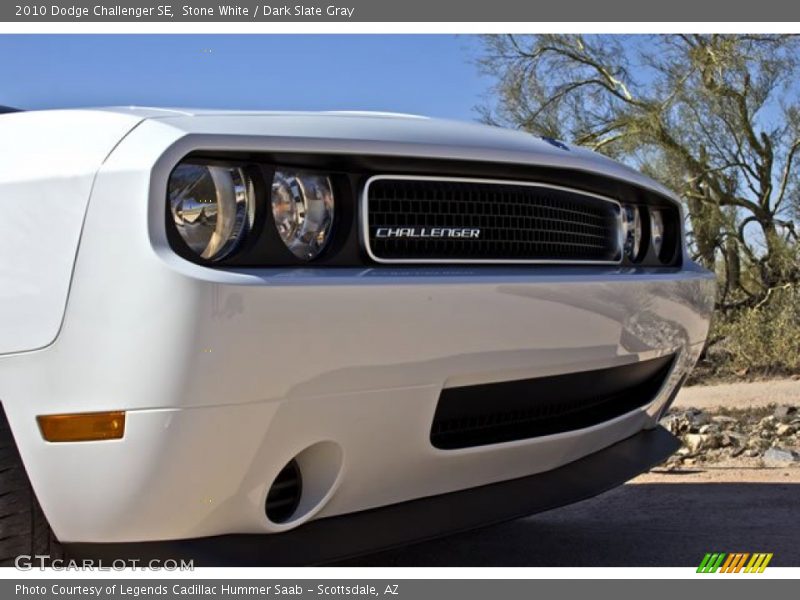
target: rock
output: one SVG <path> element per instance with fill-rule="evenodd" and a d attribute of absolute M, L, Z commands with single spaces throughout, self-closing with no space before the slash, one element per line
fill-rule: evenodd
<path fill-rule="evenodd" d="M 674 435 L 677 435 L 681 433 L 681 420 L 678 415 L 672 414 L 674 415 L 669 415 L 662 421 L 662 425 L 671 433 Z"/>
<path fill-rule="evenodd" d="M 705 440 L 705 436 L 698 434 L 691 434 L 691 433 L 684 436 L 683 441 L 685 445 L 688 449 L 690 454 L 694 454 L 700 451 L 703 446 Z"/>
<path fill-rule="evenodd" d="M 748 436 L 742 433 L 734 432 L 726 432 L 724 435 L 731 440 L 731 445 L 738 447 L 745 447 L 748 440 Z"/>
<path fill-rule="evenodd" d="M 800 457 L 790 450 L 779 447 L 768 448 L 763 457 L 764 463 L 768 466 L 784 466 L 795 462 L 800 461 Z"/>
<path fill-rule="evenodd" d="M 695 408 L 671 411 L 662 421 L 663 426 L 682 440 L 682 446 L 668 463 L 676 468 L 690 464 L 700 465 L 733 459 L 740 456 L 762 457 L 773 448 L 769 458 L 763 464 L 795 464 L 800 467 L 800 406 L 785 405 L 772 407 L 766 417 L 760 410 L 737 410 L 720 414 L 709 413 Z"/>
<path fill-rule="evenodd" d="M 710 415 L 702 411 L 695 409 L 689 409 L 686 414 L 686 417 L 692 429 L 699 430 L 699 428 L 711 422 L 711 418 Z"/>
<path fill-rule="evenodd" d="M 782 405 L 775 408 L 773 415 L 774 419 L 784 422 L 790 420 L 795 417 L 797 412 L 797 408 L 793 406 Z"/>
<path fill-rule="evenodd" d="M 759 421 L 758 426 L 761 429 L 774 429 L 777 420 L 774 415 L 770 415 L 763 418 Z"/>

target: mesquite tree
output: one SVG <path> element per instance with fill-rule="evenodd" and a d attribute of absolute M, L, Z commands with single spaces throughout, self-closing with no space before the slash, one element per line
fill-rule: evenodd
<path fill-rule="evenodd" d="M 531 133 L 568 140 L 633 164 L 677 192 L 687 202 L 691 248 L 697 259 L 721 271 L 720 307 L 727 308 L 759 304 L 774 288 L 799 283 L 797 216 L 798 212 L 800 133 L 800 40 L 790 35 L 682 35 L 654 36 L 511 35 L 485 37 L 478 64 L 495 82 L 490 102 L 479 109 L 485 122 L 523 129 Z"/>

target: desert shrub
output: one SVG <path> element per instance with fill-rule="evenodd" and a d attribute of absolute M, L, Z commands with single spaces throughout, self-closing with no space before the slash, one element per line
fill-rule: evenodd
<path fill-rule="evenodd" d="M 765 300 L 755 306 L 716 315 L 709 338 L 710 342 L 700 363 L 696 380 L 730 376 L 754 378 L 761 377 L 789 375 L 800 373 L 800 285 L 786 285 L 772 290 Z"/>

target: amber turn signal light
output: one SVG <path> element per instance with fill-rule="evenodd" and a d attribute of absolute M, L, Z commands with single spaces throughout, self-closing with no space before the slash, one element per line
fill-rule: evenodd
<path fill-rule="evenodd" d="M 121 411 L 107 412 L 50 415 L 39 415 L 37 419 L 43 438 L 49 442 L 71 442 L 119 439 L 123 437 L 125 425 L 125 412 Z"/>

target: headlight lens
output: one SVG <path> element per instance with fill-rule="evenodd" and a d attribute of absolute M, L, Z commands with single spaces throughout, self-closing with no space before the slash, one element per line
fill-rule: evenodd
<path fill-rule="evenodd" d="M 235 251 L 252 228 L 255 202 L 252 182 L 241 167 L 221 166 L 199 163 L 186 162 L 177 166 L 170 176 L 168 192 L 172 216 L 177 230 L 190 249 L 202 258 L 213 261 L 221 260 Z"/>
<path fill-rule="evenodd" d="M 298 258 L 305 260 L 311 260 L 318 256 L 329 241 L 334 215 L 334 196 L 330 179 L 323 175 L 306 172 L 279 170 L 274 173 L 271 192 L 271 203 L 275 225 L 281 238 L 289 250 Z"/>
<path fill-rule="evenodd" d="M 623 224 L 623 250 L 628 259 L 632 261 L 637 261 L 640 257 L 642 242 L 642 223 L 640 209 L 634 205 L 624 205 L 622 210 Z"/>
<path fill-rule="evenodd" d="M 664 215 L 662 211 L 657 209 L 651 209 L 650 212 L 651 234 L 651 240 L 655 254 L 660 258 L 662 258 L 662 251 L 664 247 L 665 223 Z"/>

